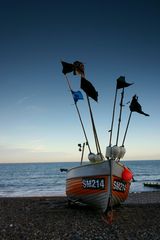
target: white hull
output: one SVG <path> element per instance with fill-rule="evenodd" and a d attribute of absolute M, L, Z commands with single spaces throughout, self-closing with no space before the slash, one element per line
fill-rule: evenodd
<path fill-rule="evenodd" d="M 103 211 L 107 209 L 108 205 L 109 197 L 112 193 L 112 204 L 114 205 L 118 204 L 126 199 L 129 191 L 130 181 L 124 181 L 122 178 L 122 174 L 124 170 L 124 166 L 121 164 L 111 160 L 112 168 L 112 177 L 110 177 L 110 165 L 108 160 L 100 163 L 83 165 L 73 168 L 68 171 L 67 176 L 66 193 L 69 200 L 74 201 L 80 202 L 95 206 Z M 112 181 L 112 183 L 109 182 Z"/>

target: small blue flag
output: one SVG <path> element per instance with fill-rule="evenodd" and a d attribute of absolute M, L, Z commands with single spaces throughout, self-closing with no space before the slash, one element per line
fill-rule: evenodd
<path fill-rule="evenodd" d="M 82 93 L 79 91 L 71 91 L 73 96 L 73 98 L 75 102 L 76 104 L 78 100 L 83 100 L 84 99 Z"/>

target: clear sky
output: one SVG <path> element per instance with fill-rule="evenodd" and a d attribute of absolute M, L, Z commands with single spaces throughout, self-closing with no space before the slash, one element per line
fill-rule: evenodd
<path fill-rule="evenodd" d="M 80 157 L 77 144 L 85 141 L 75 108 L 62 71 L 60 60 L 71 62 L 78 60 L 84 62 L 85 66 L 86 77 L 95 87 L 99 93 L 98 103 L 91 100 L 94 115 L 103 154 L 109 141 L 109 133 L 116 79 L 120 76 L 125 76 L 127 82 L 135 82 L 132 86 L 125 90 L 125 96 L 124 103 L 130 101 L 133 95 L 137 93 L 144 112 L 149 113 L 151 117 L 146 117 L 137 113 L 133 113 L 125 145 L 127 150 L 125 159 L 160 159 L 160 48 L 160 0 L 154 0 L 109 0 L 83 0 L 79 1 L 67 0 L 56 1 L 46 0 L 0 0 L 0 7 L 0 113 L 0 162 L 78 161 Z M 80 101 L 78 103 L 91 145 L 94 151 L 94 144 L 86 101 Z M 126 103 L 122 114 L 122 127 L 120 133 L 120 144 L 125 129 L 129 113 L 129 108 Z M 80 90 L 80 80 L 78 76 L 73 77 L 71 73 L 69 77 L 74 90 Z M 114 145 L 117 126 L 117 115 L 116 116 L 113 143 Z M 117 103 L 117 113 L 120 109 Z"/>

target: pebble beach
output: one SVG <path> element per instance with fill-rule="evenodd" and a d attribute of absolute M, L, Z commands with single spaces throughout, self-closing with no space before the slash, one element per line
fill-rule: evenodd
<path fill-rule="evenodd" d="M 107 221 L 107 216 L 97 210 L 88 207 L 73 204 L 69 206 L 66 197 L 26 197 L 4 198 L 0 198 L 0 239 L 3 240 L 65 240 L 106 240 L 110 239 L 123 240 L 141 239 L 146 240 L 160 240 L 160 191 L 152 192 L 130 193 L 126 202 L 113 209 L 113 218 L 112 223 Z"/>

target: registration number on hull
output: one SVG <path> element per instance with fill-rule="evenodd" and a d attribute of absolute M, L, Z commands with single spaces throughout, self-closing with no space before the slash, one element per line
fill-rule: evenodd
<path fill-rule="evenodd" d="M 105 179 L 103 178 L 83 178 L 82 181 L 82 187 L 85 189 L 97 189 L 104 190 L 105 188 Z"/>
<path fill-rule="evenodd" d="M 125 192 L 126 188 L 126 183 L 118 180 L 114 180 L 113 185 L 113 189 L 114 191 Z"/>

